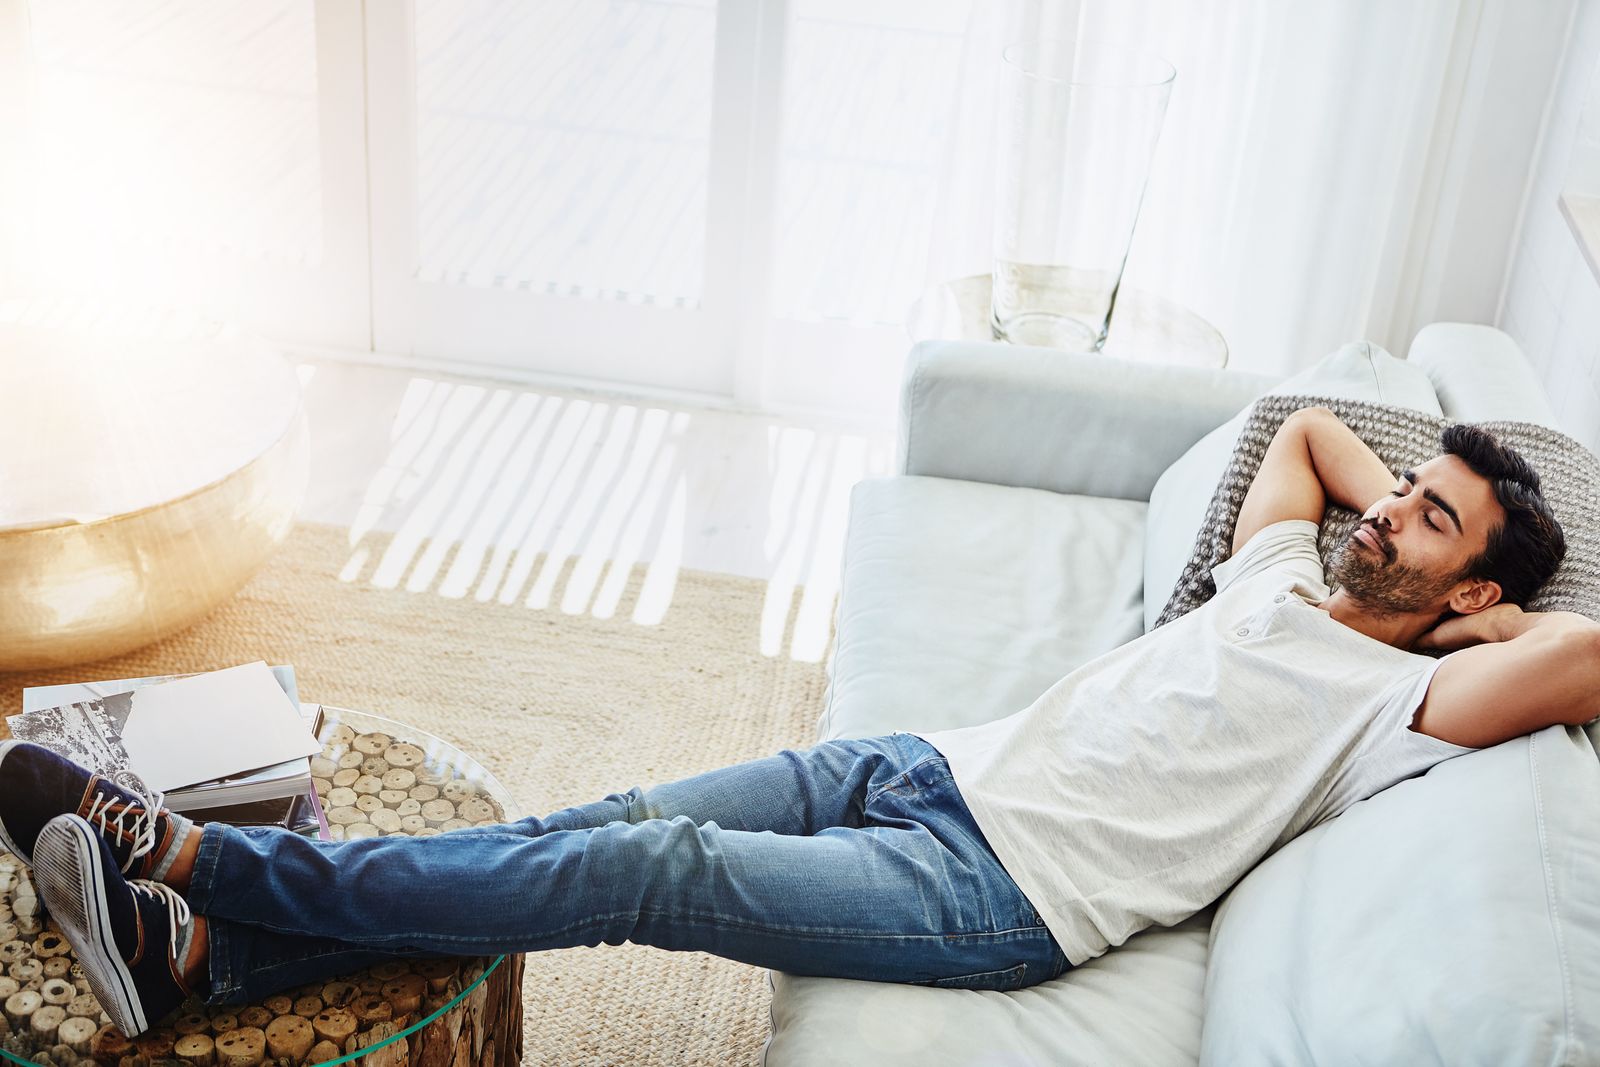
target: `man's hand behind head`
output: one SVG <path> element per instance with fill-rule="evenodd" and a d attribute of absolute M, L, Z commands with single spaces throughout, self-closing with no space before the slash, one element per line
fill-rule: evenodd
<path fill-rule="evenodd" d="M 1511 603 L 1497 603 L 1483 610 L 1467 615 L 1450 615 L 1420 636 L 1412 648 L 1417 651 L 1432 650 L 1451 651 L 1483 643 L 1505 641 L 1521 633 L 1525 627 L 1522 607 Z"/>

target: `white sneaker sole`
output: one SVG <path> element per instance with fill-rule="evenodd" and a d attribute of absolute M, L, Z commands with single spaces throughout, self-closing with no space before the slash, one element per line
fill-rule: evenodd
<path fill-rule="evenodd" d="M 106 896 L 107 889 L 99 860 L 99 840 L 96 832 L 78 816 L 52 819 L 41 832 L 36 851 L 36 874 L 46 905 L 67 935 L 95 995 L 113 1023 L 125 1037 L 135 1037 L 149 1028 L 131 975 L 116 946 Z"/>

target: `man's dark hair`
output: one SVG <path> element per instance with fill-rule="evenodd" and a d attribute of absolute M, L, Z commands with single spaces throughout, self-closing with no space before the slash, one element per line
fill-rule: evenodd
<path fill-rule="evenodd" d="M 1565 535 L 1542 494 L 1540 476 L 1517 451 L 1499 442 L 1492 434 L 1476 426 L 1461 424 L 1446 427 L 1440 435 L 1443 451 L 1461 458 L 1473 472 L 1489 481 L 1496 499 L 1505 512 L 1505 521 L 1489 533 L 1485 550 L 1466 564 L 1462 576 L 1496 581 L 1502 588 L 1501 601 L 1525 606 L 1557 569 L 1565 554 Z"/>

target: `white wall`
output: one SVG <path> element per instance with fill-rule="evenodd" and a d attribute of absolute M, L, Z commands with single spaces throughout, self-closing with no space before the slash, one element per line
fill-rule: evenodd
<path fill-rule="evenodd" d="M 1587 264 L 1557 204 L 1578 137 L 1579 119 L 1592 95 L 1600 52 L 1600 0 L 1577 0 L 1567 45 L 1549 103 L 1522 214 L 1519 233 L 1495 325 L 1517 340 L 1540 374 L 1562 428 L 1600 454 L 1600 282 Z"/>

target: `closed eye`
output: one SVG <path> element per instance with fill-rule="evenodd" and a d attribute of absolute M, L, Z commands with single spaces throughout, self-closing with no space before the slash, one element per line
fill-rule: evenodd
<path fill-rule="evenodd" d="M 1441 529 L 1429 517 L 1428 512 L 1423 512 L 1423 521 L 1428 527 L 1437 531 Z M 1397 489 L 1391 492 L 1390 496 L 1401 497 L 1406 495 Z"/>

